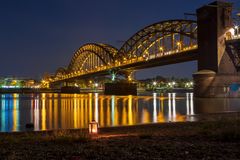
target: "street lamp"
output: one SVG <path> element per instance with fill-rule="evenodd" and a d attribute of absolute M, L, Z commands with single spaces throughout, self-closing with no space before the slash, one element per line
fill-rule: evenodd
<path fill-rule="evenodd" d="M 176 84 L 175 80 L 174 82 L 173 80 L 172 85 L 175 86 Z"/>
<path fill-rule="evenodd" d="M 97 83 L 95 83 L 94 86 L 97 87 L 100 85 Z"/>
<path fill-rule="evenodd" d="M 156 80 L 155 82 L 154 80 L 153 85 L 156 86 L 157 84 Z"/>

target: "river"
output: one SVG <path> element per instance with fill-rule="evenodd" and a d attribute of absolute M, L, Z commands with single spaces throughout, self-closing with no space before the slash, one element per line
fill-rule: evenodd
<path fill-rule="evenodd" d="M 163 94 L 157 93 L 152 93 L 136 96 L 107 96 L 96 93 L 80 94 L 55 94 L 43 93 L 41 94 L 0 94 L 0 132 L 7 132 L 26 131 L 26 124 L 31 123 L 34 125 L 33 131 L 64 129 L 70 129 L 87 128 L 90 121 L 94 120 L 98 122 L 100 127 L 120 126 L 141 124 L 154 123 L 182 122 L 189 121 L 198 121 L 198 115 L 202 115 L 218 113 L 235 112 L 240 112 L 240 99 L 226 99 L 222 98 L 212 99 L 193 99 L 193 93 L 167 93 Z"/>

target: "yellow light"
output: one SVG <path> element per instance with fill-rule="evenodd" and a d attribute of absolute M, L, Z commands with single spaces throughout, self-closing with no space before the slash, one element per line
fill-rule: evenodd
<path fill-rule="evenodd" d="M 98 124 L 94 119 L 93 121 L 89 123 L 89 134 L 97 134 L 98 132 Z"/>
<path fill-rule="evenodd" d="M 128 76 L 128 81 L 132 81 L 132 77 L 130 76 Z"/>

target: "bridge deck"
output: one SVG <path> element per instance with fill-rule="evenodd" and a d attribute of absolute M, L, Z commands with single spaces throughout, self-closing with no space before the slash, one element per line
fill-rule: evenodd
<path fill-rule="evenodd" d="M 80 75 L 76 75 L 68 78 L 55 81 L 56 82 L 67 81 L 65 80 L 70 81 L 76 79 L 80 79 L 89 78 L 97 76 L 100 76 L 109 75 L 109 70 L 113 69 L 124 70 L 137 70 L 154 67 L 167 65 L 180 63 L 184 62 L 193 61 L 198 59 L 198 50 L 196 47 L 195 49 L 187 50 L 182 52 L 171 54 L 164 56 L 160 56 L 157 54 L 156 53 L 155 57 L 149 57 L 149 59 L 147 60 L 135 60 L 129 61 L 125 63 L 109 68 L 107 68 L 103 70 L 92 72 Z"/>

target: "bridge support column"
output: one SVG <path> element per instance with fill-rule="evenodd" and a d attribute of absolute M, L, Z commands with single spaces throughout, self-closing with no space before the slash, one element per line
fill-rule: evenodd
<path fill-rule="evenodd" d="M 232 95 L 229 92 L 229 86 L 233 83 L 240 83 L 240 77 L 235 66 L 230 54 L 227 50 L 226 36 L 229 32 L 232 26 L 232 20 L 231 16 L 232 10 L 232 4 L 224 2 L 216 1 L 197 10 L 198 34 L 198 49 L 199 53 L 198 66 L 198 72 L 193 74 L 194 83 L 195 83 L 194 89 L 194 93 L 195 97 L 228 97 Z"/>
<path fill-rule="evenodd" d="M 118 82 L 116 83 L 105 83 L 105 87 L 104 94 L 109 95 L 137 95 L 137 84 L 135 83 L 130 83 Z"/>

